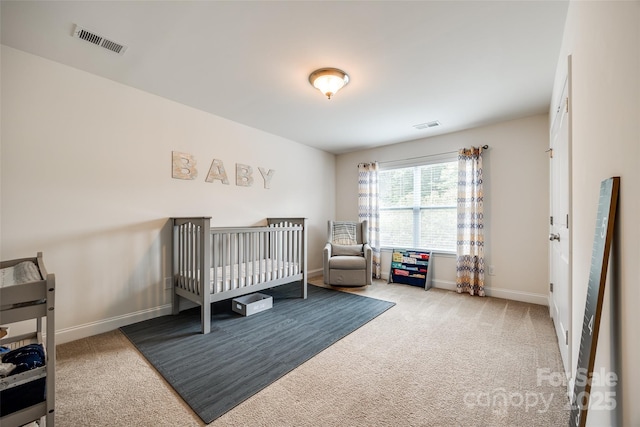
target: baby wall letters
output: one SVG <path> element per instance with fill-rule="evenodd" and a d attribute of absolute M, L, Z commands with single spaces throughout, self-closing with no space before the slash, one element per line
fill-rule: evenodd
<path fill-rule="evenodd" d="M 172 151 L 172 177 L 175 179 L 192 180 L 196 179 L 198 175 L 197 164 L 195 157 L 188 153 Z M 217 180 L 226 185 L 229 185 L 228 177 L 222 160 L 217 159 L 213 159 L 207 175 L 205 181 L 211 183 Z M 236 163 L 236 186 L 252 187 L 254 181 L 253 174 L 253 168 L 248 165 Z M 258 167 L 260 173 L 263 179 L 265 189 L 269 189 L 271 181 L 275 173 L 275 170 Z"/>

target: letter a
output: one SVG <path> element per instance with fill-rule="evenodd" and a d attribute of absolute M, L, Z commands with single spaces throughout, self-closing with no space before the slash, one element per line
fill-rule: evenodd
<path fill-rule="evenodd" d="M 224 184 L 228 185 L 229 183 L 225 169 L 222 161 L 218 159 L 213 159 L 212 163 L 207 176 L 205 180 L 207 182 L 212 182 L 217 179 L 221 181 L 223 185 Z"/>

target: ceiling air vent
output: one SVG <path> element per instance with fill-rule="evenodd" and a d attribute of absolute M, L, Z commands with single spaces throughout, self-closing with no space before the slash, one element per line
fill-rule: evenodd
<path fill-rule="evenodd" d="M 105 38 L 103 36 L 96 34 L 96 33 L 76 25 L 73 33 L 73 37 L 79 38 L 86 41 L 121 55 L 126 51 L 127 47 L 121 44 Z"/>
<path fill-rule="evenodd" d="M 435 120 L 437 121 L 434 121 L 413 125 L 414 128 L 419 129 L 425 129 L 437 127 L 441 125 L 439 121 Z"/>

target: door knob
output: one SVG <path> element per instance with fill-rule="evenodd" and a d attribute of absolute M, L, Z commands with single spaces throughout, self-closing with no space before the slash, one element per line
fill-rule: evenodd
<path fill-rule="evenodd" d="M 560 236 L 559 234 L 555 234 L 551 233 L 549 236 L 549 240 L 551 241 L 555 240 L 560 241 Z"/>

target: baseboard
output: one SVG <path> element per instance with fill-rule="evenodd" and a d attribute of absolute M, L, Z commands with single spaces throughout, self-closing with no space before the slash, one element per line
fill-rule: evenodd
<path fill-rule="evenodd" d="M 452 291 L 456 291 L 457 290 L 456 283 L 451 281 L 441 280 L 434 280 L 436 279 L 432 280 L 432 286 L 435 288 L 448 290 Z"/>
<path fill-rule="evenodd" d="M 489 287 L 485 287 L 485 294 L 488 296 L 516 301 L 548 306 L 548 300 L 546 295 L 527 292 L 496 288 Z M 451 281 L 435 280 L 433 282 L 433 287 L 446 290 L 457 291 L 456 283 Z"/>
<path fill-rule="evenodd" d="M 485 287 L 485 292 L 487 296 L 523 302 L 536 304 L 539 305 L 548 306 L 548 302 L 547 295 L 527 292 L 496 288 Z"/>
<path fill-rule="evenodd" d="M 323 268 L 319 268 L 319 269 L 312 270 L 308 270 L 307 273 L 307 277 L 310 278 L 311 278 L 324 275 L 323 274 Z"/>
<path fill-rule="evenodd" d="M 548 296 L 546 295 L 527 292 L 496 288 L 485 287 L 485 292 L 487 296 L 506 299 L 516 301 L 536 304 L 538 305 L 549 306 Z M 432 280 L 432 285 L 434 288 L 452 291 L 457 291 L 456 283 L 452 281 L 442 280 Z M 388 280 L 388 273 L 386 279 L 383 275 L 384 280 Z"/>
<path fill-rule="evenodd" d="M 56 331 L 56 344 L 61 344 L 114 330 L 122 326 L 165 315 L 171 314 L 171 304 L 167 304 L 162 306 L 110 318 L 68 328 L 62 329 Z M 322 275 L 323 271 L 321 267 L 320 269 L 308 271 L 308 277 Z M 181 309 L 185 308 L 181 304 Z M 197 305 L 193 304 L 188 307 Z"/>
<path fill-rule="evenodd" d="M 165 315 L 171 314 L 171 304 L 167 304 L 161 306 L 135 312 L 98 321 L 72 327 L 61 329 L 56 331 L 56 344 L 61 344 L 114 330 L 122 326 Z"/>

